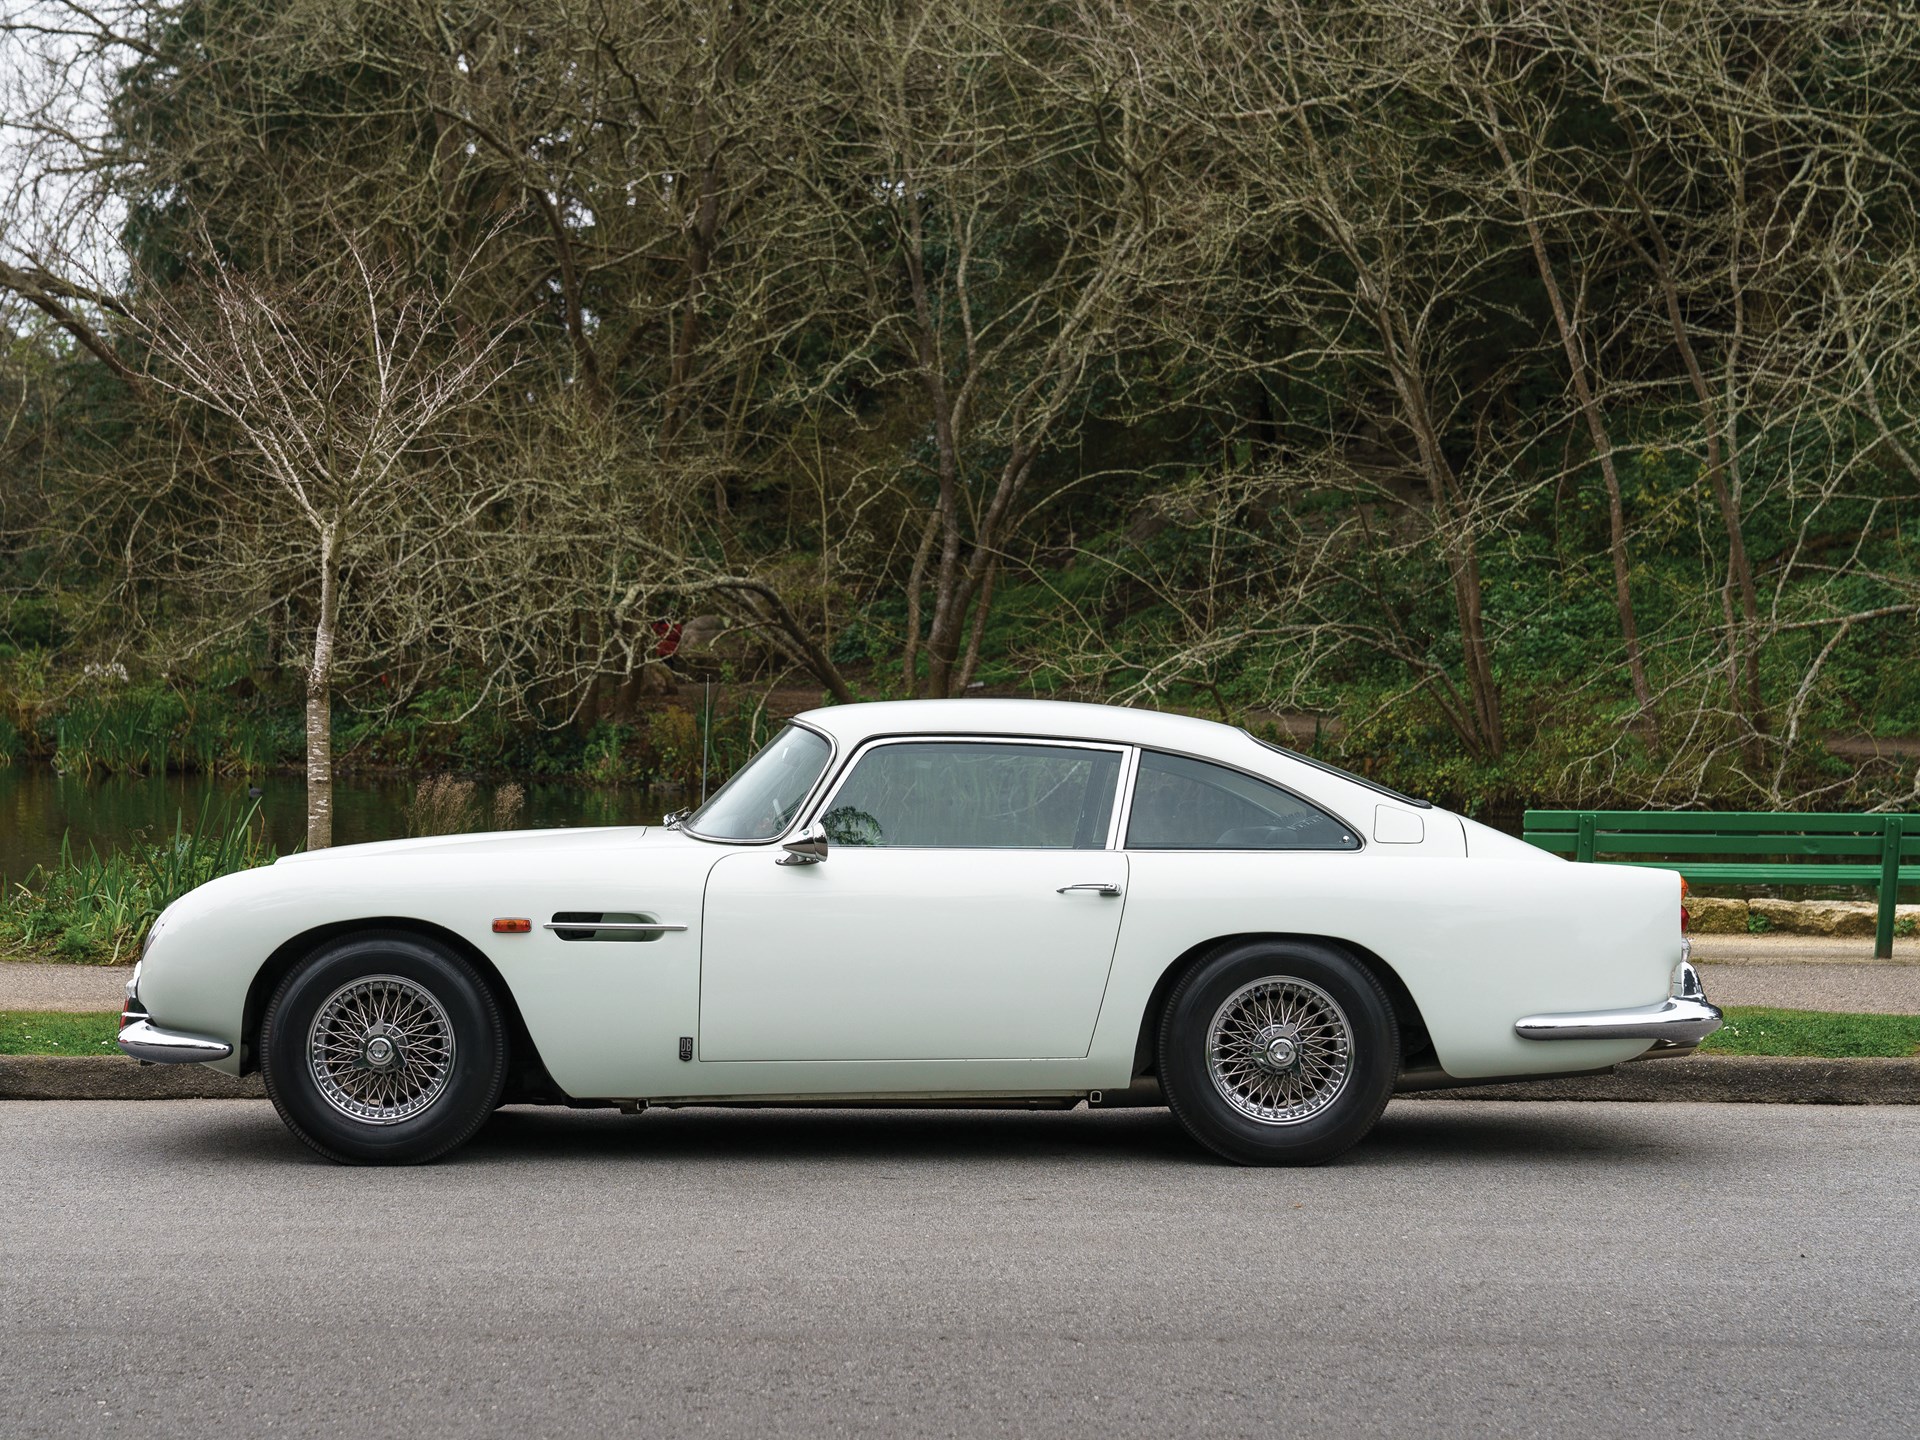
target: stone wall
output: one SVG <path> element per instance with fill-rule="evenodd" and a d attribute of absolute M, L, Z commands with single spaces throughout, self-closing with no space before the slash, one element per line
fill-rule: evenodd
<path fill-rule="evenodd" d="M 1685 901 L 1693 934 L 1745 934 L 1758 932 L 1807 935 L 1872 937 L 1875 933 L 1877 909 L 1871 902 L 1841 901 L 1792 901 L 1776 899 L 1723 899 L 1693 896 Z M 1920 926 L 1920 905 L 1896 906 L 1896 932 L 1905 934 Z"/>

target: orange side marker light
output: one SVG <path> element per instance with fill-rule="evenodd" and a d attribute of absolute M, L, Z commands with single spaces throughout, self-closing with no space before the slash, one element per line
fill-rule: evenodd
<path fill-rule="evenodd" d="M 531 919 L 518 917 L 503 917 L 492 920 L 492 929 L 495 934 L 522 934 L 531 932 L 532 924 Z"/>

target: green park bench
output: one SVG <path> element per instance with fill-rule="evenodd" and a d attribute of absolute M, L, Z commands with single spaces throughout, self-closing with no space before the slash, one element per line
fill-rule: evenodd
<path fill-rule="evenodd" d="M 1920 881 L 1920 815 L 1592 811 L 1580 810 L 1527 810 L 1522 838 L 1540 848 L 1584 862 L 1602 860 L 1672 869 L 1697 884 L 1809 886 L 1876 886 L 1878 894 L 1875 958 L 1891 959 L 1897 888 Z"/>

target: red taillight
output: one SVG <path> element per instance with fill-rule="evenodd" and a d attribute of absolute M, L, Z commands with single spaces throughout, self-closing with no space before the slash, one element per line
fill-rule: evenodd
<path fill-rule="evenodd" d="M 1690 916 L 1688 911 L 1684 905 L 1680 908 L 1680 930 L 1683 936 L 1688 933 L 1690 922 Z"/>
<path fill-rule="evenodd" d="M 532 928 L 530 918 L 507 917 L 492 920 L 492 929 L 495 934 L 520 934 L 529 933 Z"/>
<path fill-rule="evenodd" d="M 1680 881 L 1681 897 L 1682 903 L 1680 909 L 1680 929 L 1683 936 L 1688 933 L 1690 922 L 1690 915 L 1684 902 L 1690 893 L 1690 885 L 1683 876 Z"/>

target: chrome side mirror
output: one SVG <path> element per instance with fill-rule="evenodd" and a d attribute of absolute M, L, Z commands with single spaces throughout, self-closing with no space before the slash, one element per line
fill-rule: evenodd
<path fill-rule="evenodd" d="M 808 865 L 824 862 L 828 856 L 828 838 L 823 826 L 816 821 L 792 839 L 783 843 L 782 847 L 787 853 L 775 862 L 781 865 Z"/>

